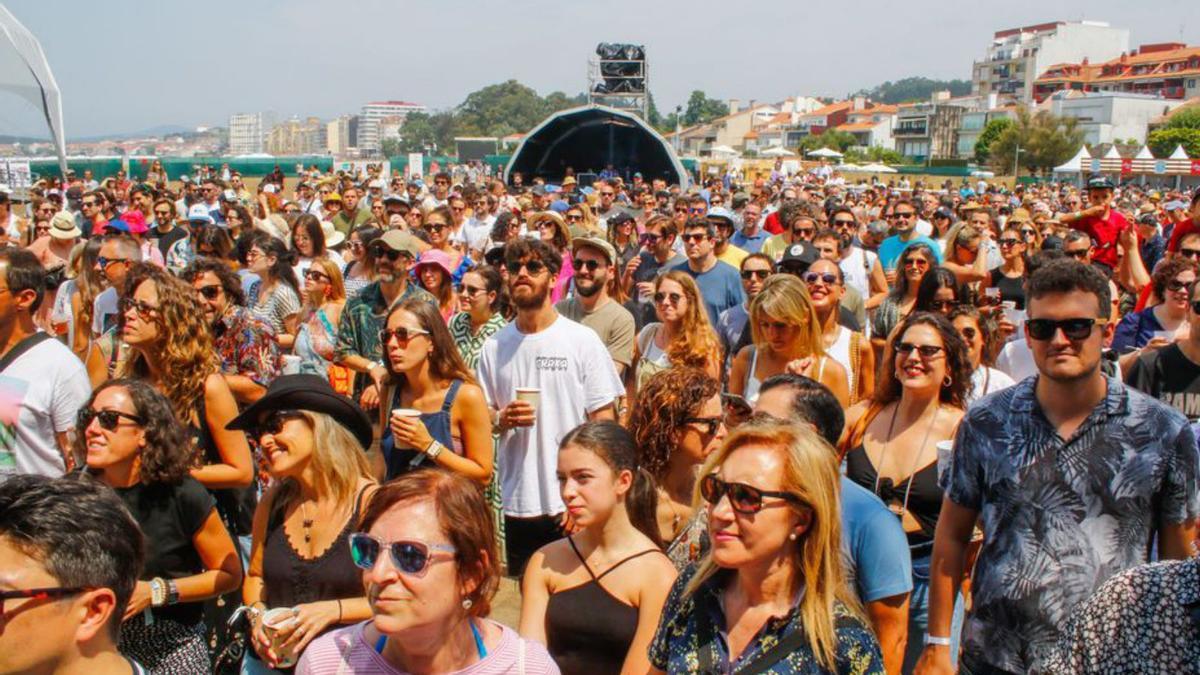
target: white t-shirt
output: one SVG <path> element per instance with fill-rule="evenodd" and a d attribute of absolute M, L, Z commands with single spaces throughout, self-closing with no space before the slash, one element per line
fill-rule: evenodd
<path fill-rule="evenodd" d="M 973 372 L 971 378 L 972 388 L 967 397 L 967 405 L 969 406 L 983 397 L 1014 385 L 1015 381 L 1005 373 L 996 369 L 982 365 Z"/>
<path fill-rule="evenodd" d="M 116 315 L 119 311 L 119 298 L 115 288 L 111 287 L 101 292 L 94 300 L 92 328 L 93 335 L 100 335 L 104 333 L 105 320 L 111 315 Z"/>
<path fill-rule="evenodd" d="M 0 481 L 15 473 L 30 473 L 51 476 L 63 475 L 65 468 L 55 434 L 73 429 L 78 410 L 84 405 L 91 393 L 91 386 L 84 364 L 61 342 L 53 338 L 44 340 L 21 355 L 0 375 Z"/>
<path fill-rule="evenodd" d="M 505 514 L 518 517 L 532 517 L 560 514 L 564 509 L 559 493 L 556 475 L 557 453 L 560 440 L 570 431 L 587 420 L 587 414 L 609 405 L 625 393 L 607 348 L 593 330 L 560 315 L 547 329 L 534 334 L 522 334 L 514 321 L 486 341 L 482 349 L 477 369 L 479 382 L 490 406 L 501 410 L 516 398 L 516 387 L 539 387 L 540 391 L 535 424 L 531 427 L 512 429 L 500 437 L 498 456 Z"/>
<path fill-rule="evenodd" d="M 1022 337 L 1005 343 L 996 359 L 996 367 L 1018 383 L 1028 377 L 1039 374 L 1033 357 L 1032 352 L 1025 339 Z"/>
<path fill-rule="evenodd" d="M 865 300 L 870 297 L 870 274 L 877 260 L 877 255 L 873 252 L 862 249 L 856 246 L 851 249 L 849 255 L 838 262 L 842 272 L 845 287 L 857 290 L 860 296 Z"/>

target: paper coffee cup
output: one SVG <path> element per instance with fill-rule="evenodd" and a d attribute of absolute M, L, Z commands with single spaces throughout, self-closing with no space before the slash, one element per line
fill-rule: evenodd
<path fill-rule="evenodd" d="M 420 411 L 408 408 L 400 408 L 392 411 L 390 415 L 394 418 L 399 417 L 408 417 L 419 418 L 422 414 Z"/>
<path fill-rule="evenodd" d="M 286 375 L 294 375 L 300 373 L 301 358 L 296 355 L 282 355 L 282 363 L 281 374 Z"/>
<path fill-rule="evenodd" d="M 536 411 L 540 401 L 540 388 L 534 387 L 516 387 L 516 400 L 525 401 L 531 404 Z"/>
<path fill-rule="evenodd" d="M 298 660 L 296 655 L 291 649 L 282 650 L 283 641 L 278 637 L 281 630 L 293 626 L 297 620 L 294 608 L 275 608 L 264 613 L 262 621 L 263 629 L 271 644 L 271 650 L 279 660 L 277 664 L 278 668 L 287 668 L 293 666 Z"/>

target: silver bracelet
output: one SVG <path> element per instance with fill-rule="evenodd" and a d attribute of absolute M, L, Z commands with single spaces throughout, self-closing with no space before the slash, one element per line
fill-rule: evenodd
<path fill-rule="evenodd" d="M 945 646 L 949 647 L 951 644 L 951 638 L 949 637 L 932 636 L 927 634 L 924 638 L 924 644 L 928 646 L 929 645 Z"/>

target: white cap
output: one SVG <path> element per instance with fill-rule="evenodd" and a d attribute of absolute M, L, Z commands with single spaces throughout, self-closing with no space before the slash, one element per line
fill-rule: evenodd
<path fill-rule="evenodd" d="M 201 204 L 194 204 L 189 208 L 187 220 L 190 222 L 193 221 L 199 221 L 206 222 L 210 224 L 215 222 L 208 208 Z"/>

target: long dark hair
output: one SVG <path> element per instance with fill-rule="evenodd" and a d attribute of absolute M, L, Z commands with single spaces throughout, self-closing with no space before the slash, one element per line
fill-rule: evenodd
<path fill-rule="evenodd" d="M 950 288 L 954 293 L 954 302 L 959 303 L 964 302 L 966 295 L 964 289 L 960 286 L 954 273 L 947 268 L 940 266 L 928 270 L 919 284 L 913 311 L 933 311 L 931 304 L 934 300 L 938 290 L 942 288 Z"/>
<path fill-rule="evenodd" d="M 890 295 L 895 301 L 899 301 L 905 297 L 908 291 L 909 280 L 904 272 L 904 262 L 908 256 L 921 252 L 929 263 L 931 269 L 937 264 L 938 256 L 931 247 L 923 243 L 915 243 L 905 248 L 898 258 L 896 281 L 895 286 Z"/>
<path fill-rule="evenodd" d="M 96 388 L 83 407 L 90 408 L 99 394 L 107 389 L 117 387 L 125 389 L 131 398 L 136 414 L 143 418 L 146 443 L 140 451 L 140 461 L 139 482 L 144 485 L 164 483 L 169 484 L 178 483 L 189 474 L 193 458 L 192 445 L 187 433 L 179 421 L 171 402 L 160 392 L 144 380 L 132 378 L 120 378 L 106 381 Z M 76 456 L 85 456 L 87 440 L 84 429 L 77 429 L 73 445 Z"/>
<path fill-rule="evenodd" d="M 301 297 L 300 285 L 296 276 L 293 266 L 295 262 L 295 252 L 289 249 L 282 239 L 268 235 L 255 243 L 268 257 L 275 257 L 276 261 L 269 269 L 269 273 L 277 280 L 288 285 Z"/>
<path fill-rule="evenodd" d="M 295 243 L 295 234 L 302 229 L 309 237 L 312 244 L 312 257 L 316 258 L 324 255 L 326 251 L 325 235 L 320 222 L 317 217 L 308 213 L 299 216 L 293 224 L 290 245 L 297 256 L 302 255 Z"/>
<path fill-rule="evenodd" d="M 476 381 L 473 373 L 466 365 L 437 306 L 421 298 L 409 298 L 394 306 L 388 313 L 382 325 L 386 326 L 394 312 L 403 310 L 412 314 L 417 318 L 421 328 L 429 332 L 429 337 L 435 347 L 429 356 L 432 377 L 447 380 L 458 379 L 473 385 Z M 387 344 L 381 345 L 384 354 L 384 362 L 393 383 L 399 383 L 405 376 L 392 370 L 390 359 L 386 358 Z"/>
<path fill-rule="evenodd" d="M 901 322 L 892 334 L 892 338 L 888 340 L 879 372 L 880 380 L 872 398 L 873 402 L 881 406 L 900 400 L 902 393 L 902 387 L 895 375 L 896 356 L 894 346 L 910 328 L 920 325 L 929 326 L 938 332 L 943 344 L 946 361 L 946 373 L 951 380 L 949 384 L 943 383 L 939 391 L 939 401 L 961 409 L 966 409 L 966 397 L 972 386 L 971 379 L 973 370 L 970 364 L 966 342 L 948 319 L 940 313 L 926 312 L 913 312 Z"/>
<path fill-rule="evenodd" d="M 632 433 L 614 421 L 596 421 L 585 423 L 568 432 L 560 443 L 560 449 L 573 445 L 589 450 L 598 456 L 617 474 L 626 470 L 631 471 L 633 479 L 631 487 L 624 497 L 626 507 L 631 523 L 661 549 L 663 545 L 656 520 L 657 497 L 654 480 L 646 469 L 638 465 L 638 454 Z"/>

